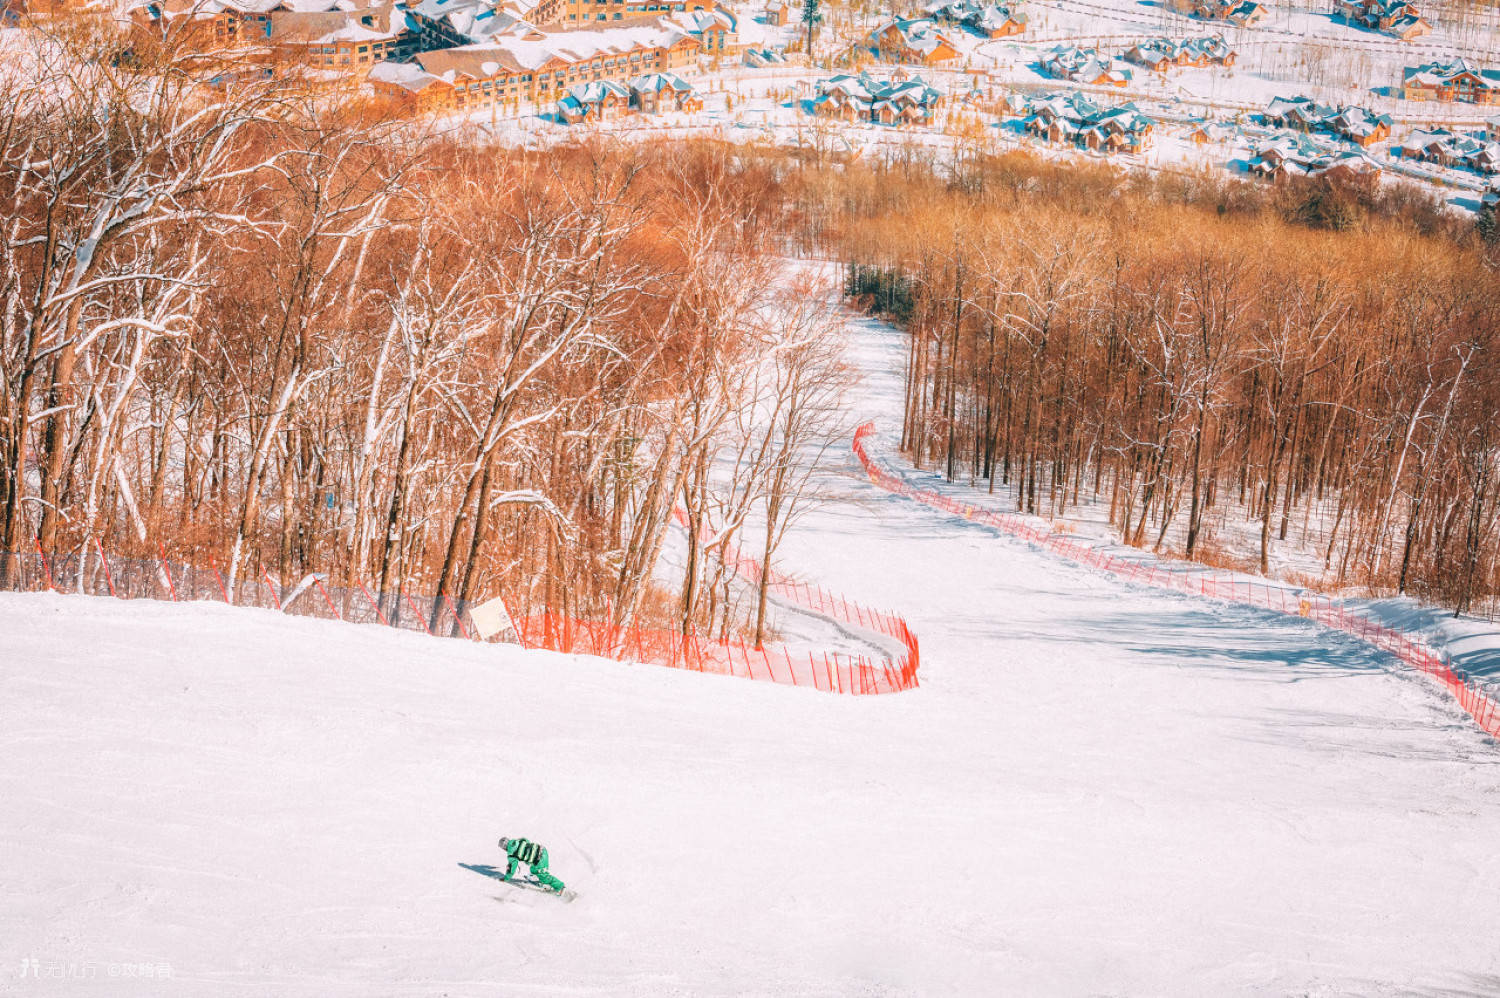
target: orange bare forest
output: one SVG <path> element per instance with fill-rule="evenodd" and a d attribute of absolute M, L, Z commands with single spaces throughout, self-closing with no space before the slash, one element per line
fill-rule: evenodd
<path fill-rule="evenodd" d="M 849 294 L 906 325 L 911 346 L 904 436 L 911 458 L 1049 516 L 1100 508 L 1131 543 L 1228 561 L 1248 528 L 1263 568 L 1290 546 L 1313 552 L 1297 569 L 1344 584 L 1414 591 L 1459 607 L 1490 607 L 1500 586 L 1495 263 L 1471 228 L 1388 191 L 1131 180 L 1111 171 L 911 148 L 859 163 L 754 145 L 578 143 L 540 152 L 493 146 L 383 117 L 358 99 L 259 74 L 228 75 L 194 57 L 81 30 L 56 42 L 72 56 L 0 85 L 0 586 L 21 553 L 109 550 L 219 565 L 231 590 L 269 572 L 468 601 L 503 593 L 514 609 L 761 639 L 766 593 L 738 594 L 724 552 L 742 548 L 770 568 L 781 537 L 818 491 L 813 456 L 848 442 L 836 316 L 820 290 L 789 281 L 781 257 L 809 253 L 846 264 Z M 663 577 L 664 549 L 685 544 L 677 580 Z M 679 508 L 686 540 L 670 534 Z"/>
<path fill-rule="evenodd" d="M 111 59 L 108 39 L 85 32 L 58 42 L 79 57 L 40 82 L 0 91 L 0 197 L 6 226 L 0 254 L 0 573 L 16 574 L 19 555 L 83 553 L 96 544 L 120 554 L 218 565 L 230 595 L 268 570 L 284 580 L 319 571 L 333 584 L 471 600 L 503 593 L 519 615 L 541 608 L 588 619 L 667 624 L 704 634 L 763 630 L 764 609 L 735 607 L 722 549 L 734 543 L 769 558 L 801 501 L 807 475 L 792 462 L 812 441 L 840 437 L 832 394 L 843 380 L 826 331 L 832 308 L 809 290 L 776 282 L 766 244 L 782 224 L 767 180 L 710 149 L 572 149 L 542 153 L 463 146 L 369 114 L 369 109 L 265 79 L 205 88 L 191 56 L 139 49 Z M 653 577 L 677 507 L 695 527 L 680 587 Z"/>
<path fill-rule="evenodd" d="M 1211 181 L 1130 182 L 1087 171 L 1067 176 L 1016 160 L 969 171 L 964 182 L 876 183 L 848 193 L 832 242 L 848 262 L 847 290 L 869 308 L 892 315 L 910 331 L 903 445 L 917 464 L 1009 499 L 1016 509 L 1045 516 L 1105 518 L 1129 544 L 1349 590 L 1419 595 L 1456 609 L 1495 613 L 1500 584 L 1500 258 L 1472 225 L 1404 192 L 1318 182 L 1275 189 Z"/>

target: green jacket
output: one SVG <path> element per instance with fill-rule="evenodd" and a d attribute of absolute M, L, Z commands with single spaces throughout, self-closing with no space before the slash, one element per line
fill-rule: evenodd
<path fill-rule="evenodd" d="M 513 874 L 518 862 L 533 866 L 541 866 L 545 868 L 547 857 L 547 850 L 539 844 L 523 839 L 509 839 L 505 848 L 508 859 L 508 876 Z"/>

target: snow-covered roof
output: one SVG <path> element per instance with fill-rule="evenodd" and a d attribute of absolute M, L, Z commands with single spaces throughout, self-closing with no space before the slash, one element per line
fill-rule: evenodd
<path fill-rule="evenodd" d="M 1415 67 L 1406 67 L 1403 78 L 1408 85 L 1415 83 L 1432 86 L 1442 86 L 1465 74 L 1473 76 L 1484 87 L 1500 86 L 1500 71 L 1482 69 L 1463 57 L 1451 60 L 1436 61 Z"/>
<path fill-rule="evenodd" d="M 1140 144 L 1154 129 L 1156 122 L 1144 114 L 1132 103 L 1111 107 L 1100 105 L 1078 91 L 1041 95 L 1028 101 L 1029 114 L 1024 123 L 1027 128 L 1047 130 L 1056 129 L 1062 136 L 1087 138 L 1091 135 L 1103 141 L 1113 136 L 1119 136 L 1132 146 Z"/>
<path fill-rule="evenodd" d="M 922 9 L 927 17 L 971 26 L 987 33 L 996 30 L 1010 22 L 1024 25 L 1028 23 L 1028 17 L 1018 4 L 986 4 L 968 0 L 953 0 L 949 2 L 937 1 Z"/>
<path fill-rule="evenodd" d="M 1401 143 L 1403 152 L 1407 155 L 1418 154 L 1424 157 L 1443 160 L 1487 173 L 1497 172 L 1500 168 L 1500 143 L 1491 139 L 1484 133 L 1457 133 L 1445 128 L 1415 129 Z"/>
<path fill-rule="evenodd" d="M 1235 54 L 1221 34 L 1177 40 L 1161 37 L 1141 41 L 1126 53 L 1127 57 L 1148 65 L 1154 65 L 1163 61 L 1175 62 L 1196 62 L 1204 58 L 1215 61 L 1222 61 Z"/>
<path fill-rule="evenodd" d="M 1333 145 L 1305 134 L 1295 133 L 1282 133 L 1255 146 L 1248 166 L 1253 172 L 1266 173 L 1284 172 L 1292 175 L 1314 177 L 1336 168 L 1342 168 L 1356 172 L 1378 171 L 1380 167 L 1367 156 L 1346 146 Z"/>
<path fill-rule="evenodd" d="M 623 26 L 612 29 L 565 31 L 532 35 L 494 37 L 485 42 L 421 53 L 415 57 L 424 69 L 439 73 L 450 70 L 475 78 L 493 76 L 502 69 L 511 72 L 532 72 L 555 60 L 570 64 L 602 56 L 627 55 L 638 52 L 670 47 L 693 39 L 685 33 L 656 23 Z"/>
<path fill-rule="evenodd" d="M 629 90 L 636 93 L 647 92 L 660 93 L 664 91 L 687 94 L 692 92 L 692 85 L 676 74 L 666 73 L 653 73 L 636 77 L 629 82 Z"/>
<path fill-rule="evenodd" d="M 1057 46 L 1041 59 L 1040 64 L 1044 71 L 1055 78 L 1090 84 L 1102 81 L 1124 83 L 1132 79 L 1131 71 L 1124 69 L 1116 69 L 1109 57 L 1100 55 L 1095 49 L 1072 46 Z"/>
<path fill-rule="evenodd" d="M 362 5 L 350 0 L 130 0 L 123 6 L 127 14 L 143 14 L 153 20 L 204 19 L 228 12 L 247 17 L 302 15 L 331 14 L 335 16 L 379 12 L 385 17 L 389 15 L 391 5 Z"/>
<path fill-rule="evenodd" d="M 1102 113 L 1102 108 L 1082 93 L 1070 92 L 1062 94 L 1051 94 L 1034 98 L 1028 103 L 1033 114 L 1048 119 L 1060 119 L 1081 122 L 1091 120 Z"/>
<path fill-rule="evenodd" d="M 628 100 L 630 93 L 626 87 L 614 81 L 604 80 L 581 83 L 569 88 L 567 96 L 582 104 L 597 103 L 611 97 Z"/>
<path fill-rule="evenodd" d="M 629 104 L 630 92 L 620 83 L 605 80 L 581 83 L 571 87 L 565 95 L 556 101 L 558 112 L 568 121 L 576 121 L 584 119 L 598 110 L 610 99 Z"/>
<path fill-rule="evenodd" d="M 410 8 L 413 15 L 426 21 L 445 26 L 448 30 L 471 43 L 478 43 L 493 37 L 506 36 L 526 37 L 540 35 L 538 29 L 514 11 L 500 8 L 485 0 L 418 0 Z"/>
<path fill-rule="evenodd" d="M 953 43 L 938 27 L 932 20 L 927 18 L 913 19 L 889 18 L 881 22 L 869 33 L 868 37 L 872 44 L 879 44 L 881 37 L 893 30 L 898 33 L 905 47 L 926 55 L 944 44 L 954 47 Z"/>
<path fill-rule="evenodd" d="M 1127 54 L 1138 61 L 1148 64 L 1154 64 L 1161 61 L 1174 61 L 1177 49 L 1176 43 L 1166 39 L 1152 39 L 1137 43 Z"/>
<path fill-rule="evenodd" d="M 369 72 L 368 80 L 374 83 L 382 83 L 403 88 L 414 93 L 436 84 L 451 84 L 451 73 L 448 79 L 425 71 L 415 64 L 383 61 L 375 64 Z"/>
<path fill-rule="evenodd" d="M 678 29 L 689 34 L 697 35 L 710 30 L 719 30 L 734 31 L 734 20 L 725 12 L 716 10 L 697 10 L 695 11 L 681 11 L 663 16 L 659 19 L 661 23 Z"/>
<path fill-rule="evenodd" d="M 1027 14 L 1014 8 L 990 5 L 967 17 L 962 22 L 987 32 L 998 29 L 1011 22 L 1023 25 L 1029 23 Z"/>
<path fill-rule="evenodd" d="M 1304 128 L 1329 131 L 1357 139 L 1367 139 L 1383 129 L 1388 131 L 1394 122 L 1391 117 L 1357 105 L 1347 105 L 1340 107 L 1319 104 L 1304 96 L 1290 98 L 1275 97 L 1266 107 L 1262 117 L 1273 123 L 1300 123 Z"/>
<path fill-rule="evenodd" d="M 275 11 L 271 13 L 271 37 L 278 41 L 293 41 L 316 45 L 343 42 L 372 42 L 393 39 L 409 32 L 414 34 L 420 28 L 404 8 L 392 3 L 349 10 L 340 9 L 311 11 Z"/>
<path fill-rule="evenodd" d="M 334 11 L 353 12 L 367 6 L 351 0 L 153 0 L 151 5 L 163 9 L 168 14 L 192 11 L 205 11 L 216 12 L 231 11 L 248 15 L 255 15 L 275 13 L 314 13 Z"/>
<path fill-rule="evenodd" d="M 1389 129 L 1393 123 L 1393 119 L 1388 115 L 1380 114 L 1358 106 L 1351 106 L 1341 108 L 1331 123 L 1334 128 L 1353 137 L 1366 137 L 1373 134 L 1382 128 Z"/>
<path fill-rule="evenodd" d="M 768 65 L 787 62 L 784 54 L 774 49 L 762 48 L 746 48 L 744 55 L 744 64 L 757 68 Z"/>
<path fill-rule="evenodd" d="M 862 73 L 858 75 L 841 74 L 819 81 L 816 86 L 820 98 L 813 103 L 833 101 L 853 101 L 872 106 L 884 103 L 924 107 L 934 104 L 944 96 L 943 91 L 929 84 L 919 76 L 906 80 L 881 80 Z"/>
<path fill-rule="evenodd" d="M 380 30 L 355 23 L 346 23 L 331 31 L 311 39 L 313 44 L 326 44 L 343 41 L 352 42 L 365 42 L 386 40 L 399 34 L 401 29 L 394 31 Z"/>

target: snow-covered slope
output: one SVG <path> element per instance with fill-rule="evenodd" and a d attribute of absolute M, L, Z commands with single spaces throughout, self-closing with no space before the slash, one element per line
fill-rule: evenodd
<path fill-rule="evenodd" d="M 0 594 L 0 993 L 31 995 L 1119 994 L 1500 993 L 1499 751 L 1442 692 L 1363 645 L 1305 622 L 1128 586 L 872 488 L 848 460 L 835 487 L 840 499 L 808 517 L 788 541 L 784 562 L 856 597 L 903 611 L 923 641 L 922 689 L 897 696 L 853 697 L 226 608 L 29 594 Z M 551 847 L 554 871 L 580 894 L 573 903 L 497 883 L 458 865 L 495 863 L 499 834 L 531 836 Z M 889 426 L 897 334 L 873 323 L 857 327 L 861 361 L 874 373 L 858 398 Z M 48 978 L 70 966 L 91 981 Z M 107 976 L 147 965 L 156 977 Z"/>

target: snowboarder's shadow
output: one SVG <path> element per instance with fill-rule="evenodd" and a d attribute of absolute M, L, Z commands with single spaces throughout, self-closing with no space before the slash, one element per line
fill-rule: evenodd
<path fill-rule="evenodd" d="M 507 880 L 504 871 L 492 866 L 484 864 L 471 864 L 459 862 L 459 866 L 514 887 L 550 894 L 554 893 L 551 889 L 537 881 L 528 877 L 517 877 Z"/>

